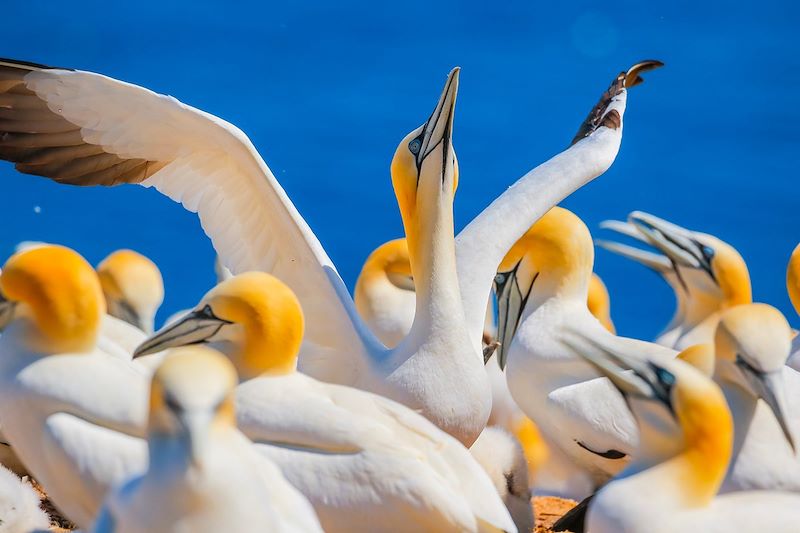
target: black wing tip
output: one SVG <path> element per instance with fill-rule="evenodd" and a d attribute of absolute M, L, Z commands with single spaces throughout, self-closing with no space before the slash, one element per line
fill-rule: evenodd
<path fill-rule="evenodd" d="M 24 70 L 62 70 L 75 71 L 71 68 L 53 66 L 21 60 L 0 57 L 0 66 L 4 66 L 14 68 L 18 68 Z"/>

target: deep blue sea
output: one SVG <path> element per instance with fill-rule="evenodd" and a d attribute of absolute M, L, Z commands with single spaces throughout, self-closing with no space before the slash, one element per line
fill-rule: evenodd
<path fill-rule="evenodd" d="M 375 246 L 402 233 L 389 176 L 389 162 L 398 141 L 427 118 L 451 66 L 463 67 L 454 138 L 461 171 L 455 218 L 459 229 L 523 173 L 565 148 L 588 111 L 616 73 L 642 58 L 658 58 L 668 65 L 630 93 L 622 149 L 612 169 L 565 201 L 599 237 L 598 221 L 642 209 L 733 243 L 749 263 L 756 299 L 778 306 L 799 327 L 785 291 L 786 260 L 800 238 L 798 166 L 800 99 L 800 4 L 793 2 L 468 2 L 203 2 L 199 1 L 59 2 L 27 0 L 3 3 L 0 56 L 95 71 L 169 94 L 240 126 L 251 138 L 352 287 L 363 260 Z M 15 173 L 11 164 L 1 163 L 2 217 L 0 253 L 4 258 L 21 240 L 44 240 L 73 246 L 94 263 L 116 248 L 130 247 L 154 258 L 164 273 L 167 295 L 160 317 L 194 304 L 213 283 L 213 251 L 196 218 L 155 191 L 132 187 L 78 189 Z M 650 339 L 666 323 L 674 307 L 669 289 L 654 274 L 600 249 L 595 265 L 612 294 L 612 314 L 621 333 Z"/>

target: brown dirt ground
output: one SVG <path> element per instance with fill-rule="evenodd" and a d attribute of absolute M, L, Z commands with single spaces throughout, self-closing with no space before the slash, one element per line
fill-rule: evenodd
<path fill-rule="evenodd" d="M 538 496 L 531 499 L 536 519 L 533 533 L 553 533 L 552 524 L 578 503 L 573 500 L 550 496 Z M 41 507 L 51 517 L 51 531 L 58 533 L 68 533 L 78 528 L 68 520 L 62 517 L 51 503 L 42 489 L 34 480 L 30 478 L 30 482 L 42 499 Z"/>
<path fill-rule="evenodd" d="M 534 507 L 535 519 L 535 526 L 534 533 L 553 533 L 552 526 L 554 522 L 579 503 L 573 500 L 550 496 L 538 496 L 533 498 L 532 502 Z"/>

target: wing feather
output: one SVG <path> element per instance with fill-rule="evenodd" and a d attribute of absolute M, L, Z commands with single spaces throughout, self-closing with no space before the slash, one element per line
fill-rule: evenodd
<path fill-rule="evenodd" d="M 327 353 L 352 353 L 355 365 L 365 354 L 365 342 L 377 346 L 377 341 L 349 308 L 354 304 L 328 255 L 244 133 L 223 120 L 179 102 L 175 98 L 97 74 L 0 60 L 0 157 L 15 163 L 19 171 L 75 185 L 113 185 L 130 182 L 154 188 L 198 214 L 200 221 L 225 266 L 235 273 L 256 270 L 270 272 L 288 284 L 298 296 L 306 316 L 306 345 L 318 347 Z"/>

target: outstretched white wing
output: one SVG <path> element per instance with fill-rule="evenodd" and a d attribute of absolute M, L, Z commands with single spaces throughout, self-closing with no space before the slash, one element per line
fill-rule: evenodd
<path fill-rule="evenodd" d="M 212 115 L 183 104 L 176 99 L 94 73 L 0 60 L 0 158 L 14 162 L 19 171 L 74 185 L 110 185 L 133 183 L 155 188 L 197 214 L 223 263 L 235 273 L 254 270 L 272 273 L 290 286 L 300 299 L 306 318 L 305 349 L 334 354 L 364 350 L 364 342 L 377 342 L 359 322 L 350 295 L 327 254 L 245 134 L 236 127 Z"/>

